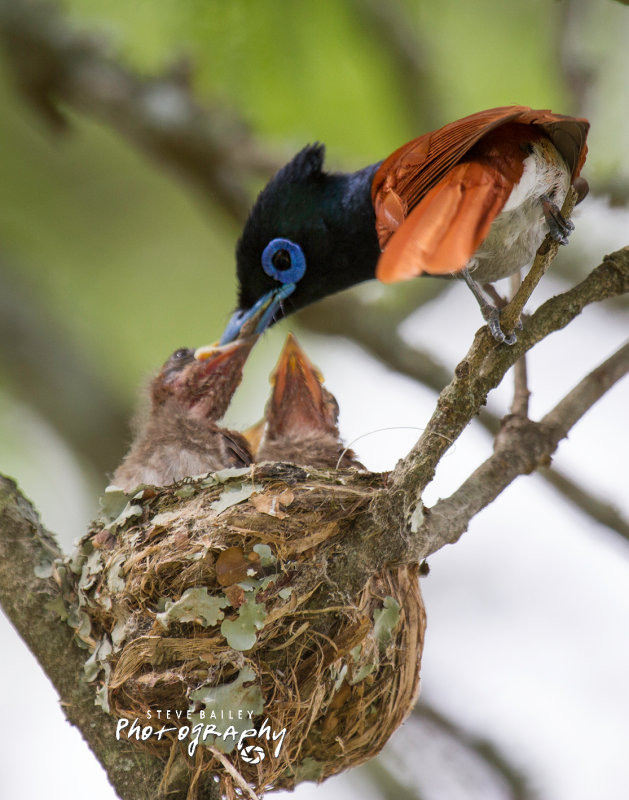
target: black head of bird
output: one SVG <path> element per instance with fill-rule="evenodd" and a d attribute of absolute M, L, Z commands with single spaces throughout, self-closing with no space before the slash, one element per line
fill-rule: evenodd
<path fill-rule="evenodd" d="M 321 374 L 310 361 L 293 335 L 289 334 L 272 378 L 273 388 L 265 410 L 265 425 L 260 444 L 255 457 L 255 461 L 285 461 L 298 465 L 325 468 L 356 466 L 363 469 L 351 450 L 346 450 L 341 442 L 338 427 L 339 408 L 335 398 L 324 386 Z"/>
<path fill-rule="evenodd" d="M 510 275 L 530 263 L 546 232 L 564 245 L 573 225 L 561 217 L 560 208 L 572 182 L 584 196 L 588 185 L 578 177 L 586 156 L 587 121 L 518 105 L 481 111 L 410 141 L 382 162 L 353 173 L 327 173 L 323 168 L 323 146 L 308 146 L 283 167 L 260 194 L 252 210 L 237 247 L 238 308 L 221 341 L 226 342 L 238 334 L 239 326 L 264 298 L 280 296 L 263 322 L 268 324 L 334 292 L 375 277 L 388 283 L 416 276 L 460 274 L 473 291 L 496 339 L 503 342 L 495 308 L 490 306 L 479 285 Z"/>
<path fill-rule="evenodd" d="M 251 455 L 245 439 L 238 433 L 219 427 L 217 423 L 225 413 L 241 380 L 244 365 L 257 337 L 248 337 L 221 347 L 215 346 L 203 347 L 196 350 L 182 348 L 175 351 L 149 385 L 150 408 L 125 458 L 113 475 L 112 483 L 126 491 L 131 491 L 140 484 L 167 485 L 186 477 L 198 475 L 228 467 L 246 466 L 251 463 Z"/>

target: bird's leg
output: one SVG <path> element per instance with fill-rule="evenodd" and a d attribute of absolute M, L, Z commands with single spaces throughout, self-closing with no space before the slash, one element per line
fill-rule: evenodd
<path fill-rule="evenodd" d="M 500 310 L 497 306 L 493 304 L 483 291 L 481 285 L 474 280 L 471 275 L 467 267 L 460 272 L 462 277 L 478 302 L 482 314 L 494 339 L 500 343 L 504 342 L 509 345 L 513 345 L 517 340 L 516 334 L 505 335 L 500 326 Z"/>
<path fill-rule="evenodd" d="M 546 221 L 549 227 L 550 234 L 555 241 L 562 245 L 567 245 L 569 235 L 574 229 L 574 224 L 569 220 L 567 220 L 562 216 L 560 208 L 552 201 L 548 195 L 542 195 L 540 199 Z"/>

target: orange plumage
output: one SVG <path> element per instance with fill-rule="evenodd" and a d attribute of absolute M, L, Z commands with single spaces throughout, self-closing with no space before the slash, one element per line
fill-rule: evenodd
<path fill-rule="evenodd" d="M 489 232 L 493 222 L 501 212 L 522 175 L 531 143 L 560 155 L 573 181 L 579 174 L 585 160 L 587 149 L 585 142 L 589 125 L 586 120 L 555 114 L 547 110 L 535 111 L 522 105 L 492 109 L 471 115 L 411 141 L 394 152 L 377 170 L 372 185 L 372 196 L 379 242 L 383 251 L 375 275 L 384 282 L 392 282 L 423 274 L 443 274 L 464 269 Z"/>

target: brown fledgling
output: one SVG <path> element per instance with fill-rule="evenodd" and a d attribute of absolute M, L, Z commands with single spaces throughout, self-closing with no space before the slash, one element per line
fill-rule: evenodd
<path fill-rule="evenodd" d="M 203 347 L 196 350 L 184 348 L 175 351 L 149 385 L 151 404 L 148 416 L 141 425 L 128 453 L 112 477 L 112 484 L 128 492 L 141 484 L 165 486 L 187 477 L 199 475 L 229 467 L 245 467 L 253 461 L 246 439 L 238 433 L 219 426 L 217 422 L 223 417 L 241 380 L 244 363 L 258 337 L 248 337 L 224 346 Z"/>
<path fill-rule="evenodd" d="M 291 332 L 287 339 L 272 378 L 273 389 L 265 410 L 265 426 L 260 445 L 255 457 L 255 461 L 285 461 L 301 466 L 325 468 L 348 467 L 365 468 L 357 460 L 352 450 L 346 449 L 341 441 L 337 424 L 339 411 L 336 399 L 323 385 L 323 379 L 320 373 L 312 364 Z"/>

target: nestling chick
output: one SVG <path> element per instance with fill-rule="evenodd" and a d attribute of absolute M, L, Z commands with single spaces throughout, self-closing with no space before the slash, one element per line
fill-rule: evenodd
<path fill-rule="evenodd" d="M 252 458 L 247 442 L 239 433 L 218 426 L 217 422 L 225 413 L 233 395 L 241 380 L 244 363 L 258 337 L 249 337 L 221 347 L 202 347 L 195 351 L 185 348 L 175 351 L 149 385 L 151 404 L 149 415 L 140 429 L 127 455 L 113 475 L 111 483 L 129 493 L 140 484 L 165 486 L 189 476 L 194 476 L 229 467 L 242 467 L 251 464 Z"/>
<path fill-rule="evenodd" d="M 304 466 L 324 468 L 347 467 L 365 468 L 357 460 L 353 451 L 345 449 L 341 441 L 337 425 L 339 410 L 335 397 L 323 386 L 323 378 L 302 350 L 293 334 L 289 334 L 272 378 L 273 389 L 265 410 L 265 427 L 260 446 L 255 457 L 256 461 L 282 461 Z"/>

